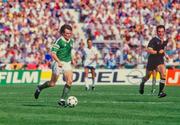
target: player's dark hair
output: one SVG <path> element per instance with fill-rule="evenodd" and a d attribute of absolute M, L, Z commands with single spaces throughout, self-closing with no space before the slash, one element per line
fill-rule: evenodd
<path fill-rule="evenodd" d="M 60 30 L 60 34 L 62 34 L 66 31 L 64 30 L 67 29 L 71 31 L 72 31 L 72 27 L 70 25 L 66 24 L 65 24 L 61 26 Z"/>
<path fill-rule="evenodd" d="M 158 31 L 158 29 L 163 28 L 165 31 L 165 26 L 163 25 L 159 25 L 156 27 L 156 31 Z"/>
<path fill-rule="evenodd" d="M 91 37 L 90 39 L 89 37 L 87 40 L 88 43 L 89 40 L 92 41 Z"/>

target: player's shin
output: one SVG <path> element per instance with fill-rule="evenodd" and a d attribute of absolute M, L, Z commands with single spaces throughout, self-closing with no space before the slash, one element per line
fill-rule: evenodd
<path fill-rule="evenodd" d="M 96 89 L 95 88 L 95 80 L 96 79 L 92 78 L 92 90 Z"/>
<path fill-rule="evenodd" d="M 95 80 L 96 79 L 92 78 L 92 86 L 95 86 Z"/>
<path fill-rule="evenodd" d="M 34 95 L 35 99 L 38 99 L 40 94 L 43 89 L 49 87 L 49 81 L 47 81 L 41 85 L 38 85 L 35 91 Z"/>
<path fill-rule="evenodd" d="M 159 86 L 159 95 L 158 93 L 159 98 L 165 97 L 166 95 L 167 94 L 163 92 L 165 85 L 165 79 L 161 78 Z"/>
<path fill-rule="evenodd" d="M 41 85 L 38 86 L 40 90 L 40 91 L 44 89 L 49 87 L 49 81 L 47 81 Z"/>
<path fill-rule="evenodd" d="M 163 78 L 160 79 L 159 90 L 159 95 L 162 91 L 163 93 L 163 90 L 165 86 L 165 79 Z"/>
<path fill-rule="evenodd" d="M 85 89 L 88 90 L 89 90 L 89 88 L 88 77 L 85 77 Z"/>
<path fill-rule="evenodd" d="M 139 84 L 145 84 L 146 80 L 147 81 L 143 76 L 141 83 Z"/>
<path fill-rule="evenodd" d="M 143 77 L 139 87 L 139 93 L 142 94 L 144 93 L 144 85 L 147 80 Z"/>
<path fill-rule="evenodd" d="M 67 84 L 65 84 L 63 90 L 63 92 L 61 96 L 61 99 L 65 99 L 68 95 L 69 91 L 70 93 L 71 86 L 70 86 Z"/>

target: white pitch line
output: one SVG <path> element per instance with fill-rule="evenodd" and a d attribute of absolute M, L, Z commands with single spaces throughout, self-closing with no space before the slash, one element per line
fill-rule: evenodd
<path fill-rule="evenodd" d="M 97 95 L 103 95 L 116 96 L 116 95 L 119 96 L 127 96 L 125 95 L 130 96 L 140 96 L 147 95 L 145 96 L 149 95 L 147 96 L 151 95 L 152 97 L 152 94 L 148 93 L 150 94 L 144 94 L 142 95 L 138 93 L 128 93 L 130 94 L 124 93 L 125 94 L 121 93 L 115 93 L 117 94 L 113 93 L 112 94 L 110 93 L 107 94 L 103 93 L 94 93 Z M 86 93 L 83 93 L 79 94 L 80 96 L 84 95 L 88 95 Z M 154 94 L 153 96 L 155 96 Z"/>
<path fill-rule="evenodd" d="M 112 101 L 108 103 L 115 104 L 145 104 L 143 103 L 150 104 L 171 104 L 175 102 L 154 102 L 156 101 L 152 102 L 140 101 L 135 102 L 133 101 Z M 92 103 L 105 104 L 108 102 L 106 101 L 78 101 L 81 103 Z"/>

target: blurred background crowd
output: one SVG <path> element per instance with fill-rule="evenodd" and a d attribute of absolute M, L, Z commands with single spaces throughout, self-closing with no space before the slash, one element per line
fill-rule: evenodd
<path fill-rule="evenodd" d="M 174 66 L 180 66 L 180 31 L 179 27 L 180 19 L 180 8 L 178 0 L 2 0 L 0 3 L 0 65 L 1 69 L 42 69 L 44 70 L 49 69 L 52 59 L 50 53 L 50 49 L 53 42 L 60 36 L 59 31 L 60 26 L 66 23 L 71 24 L 73 28 L 73 38 L 75 41 L 75 55 L 79 58 L 77 67 L 81 68 L 83 64 L 84 54 L 83 49 L 86 45 L 86 38 L 92 38 L 95 46 L 98 48 L 99 52 L 98 68 L 107 68 L 111 69 L 122 68 L 144 68 L 146 65 L 148 55 L 145 50 L 146 47 L 149 41 L 155 34 L 155 27 L 160 24 L 164 24 L 166 28 L 167 37 L 169 41 L 166 53 L 169 55 L 170 59 L 167 63 L 167 65 Z"/>

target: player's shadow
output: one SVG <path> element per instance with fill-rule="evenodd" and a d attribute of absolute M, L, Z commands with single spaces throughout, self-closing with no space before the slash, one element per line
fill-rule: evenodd
<path fill-rule="evenodd" d="M 46 107 L 50 105 L 38 104 L 22 104 L 23 106 L 32 107 Z"/>
<path fill-rule="evenodd" d="M 59 107 L 57 105 L 53 105 L 43 104 L 22 104 L 22 106 L 29 107 Z"/>

